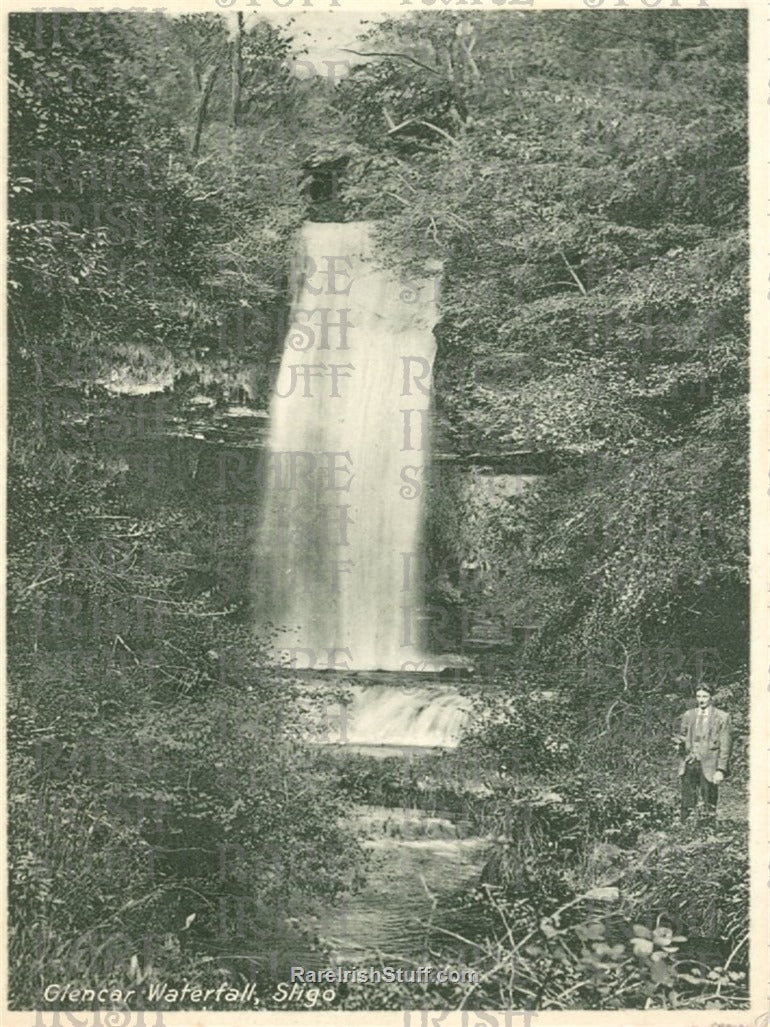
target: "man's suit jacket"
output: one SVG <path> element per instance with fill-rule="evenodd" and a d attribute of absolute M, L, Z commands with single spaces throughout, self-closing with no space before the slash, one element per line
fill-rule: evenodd
<path fill-rule="evenodd" d="M 718 769 L 726 776 L 728 772 L 731 742 L 731 722 L 729 714 L 712 706 L 709 713 L 706 745 L 702 750 L 701 765 L 705 778 L 709 781 L 713 781 L 714 774 Z M 693 752 L 696 723 L 699 712 L 697 708 L 690 708 L 681 717 L 680 734 L 685 737 L 682 744 L 683 756 L 679 770 L 680 775 L 684 774 L 687 755 Z"/>

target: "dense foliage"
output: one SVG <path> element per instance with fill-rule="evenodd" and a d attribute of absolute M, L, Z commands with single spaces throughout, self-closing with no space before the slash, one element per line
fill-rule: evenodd
<path fill-rule="evenodd" d="M 232 46 L 223 17 L 201 14 L 174 20 L 158 17 L 62 14 L 51 17 L 14 15 L 10 63 L 12 112 L 10 124 L 11 318 L 15 328 L 14 365 L 35 368 L 53 383 L 69 370 L 77 382 L 111 367 L 121 347 L 148 348 L 156 368 L 169 350 L 179 363 L 188 354 L 237 362 L 257 371 L 252 391 L 264 405 L 268 387 L 267 361 L 275 352 L 284 303 L 290 236 L 303 217 L 301 154 L 292 139 L 302 132 L 302 113 L 294 113 L 299 86 L 285 67 L 288 39 L 262 22 L 241 34 L 242 96 L 237 128 L 212 120 L 228 102 L 225 95 L 201 82 L 214 69 L 214 83 L 225 83 Z M 66 366 L 49 368 L 52 354 Z"/>
<path fill-rule="evenodd" d="M 11 1002 L 16 1008 L 40 1005 L 43 986 L 56 979 L 126 988 L 165 979 L 259 980 L 262 993 L 306 940 L 290 920 L 355 887 L 363 859 L 353 836 L 341 827 L 333 790 L 292 717 L 293 684 L 261 670 L 264 640 L 253 639 L 246 610 L 249 522 L 242 511 L 256 506 L 253 480 L 232 488 L 183 447 L 168 449 L 173 414 L 164 398 L 114 399 L 103 388 L 121 372 L 141 384 L 171 370 L 183 394 L 209 382 L 217 403 L 240 376 L 253 403 L 265 403 L 270 358 L 280 344 L 290 233 L 303 214 L 300 158 L 287 141 L 302 119 L 291 114 L 299 87 L 286 66 L 289 39 L 263 22 L 241 32 L 242 83 L 237 125 L 228 123 L 229 93 L 212 89 L 201 112 L 201 82 L 214 66 L 221 86 L 234 49 L 224 19 L 212 16 L 171 19 L 125 15 L 16 15 L 11 20 L 10 284 L 11 374 L 8 553 L 11 836 Z"/>
<path fill-rule="evenodd" d="M 381 218 L 394 252 L 411 249 L 444 260 L 436 401 L 449 444 L 461 452 L 544 451 L 559 455 L 564 469 L 500 504 L 479 524 L 466 500 L 456 519 L 470 525 L 465 550 L 484 548 L 492 571 L 495 605 L 508 604 L 520 623 L 541 622 L 536 660 L 579 661 L 587 651 L 606 651 L 611 637 L 636 650 L 672 641 L 692 663 L 698 650 L 713 650 L 710 670 L 727 678 L 744 668 L 748 633 L 748 474 L 746 18 L 740 11 L 632 16 L 583 12 L 527 15 L 469 14 L 392 21 L 373 30 L 372 47 L 393 54 L 354 72 L 340 88 L 341 100 L 353 113 L 355 168 L 346 191 L 352 210 Z M 457 502 L 441 482 L 432 505 Z M 530 597 L 529 621 L 515 600 L 523 593 Z M 512 549 L 528 572 L 511 574 Z"/>

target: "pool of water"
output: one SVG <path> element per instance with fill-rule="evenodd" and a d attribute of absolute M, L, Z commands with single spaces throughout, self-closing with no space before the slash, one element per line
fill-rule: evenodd
<path fill-rule="evenodd" d="M 429 948 L 431 936 L 440 925 L 439 903 L 453 893 L 475 886 L 485 860 L 488 840 L 476 837 L 461 837 L 456 824 L 446 818 L 427 816 L 416 810 L 403 811 L 383 807 L 361 806 L 355 813 L 364 848 L 370 853 L 370 864 L 365 885 L 361 891 L 323 913 L 317 923 L 318 936 L 330 951 L 332 960 L 351 965 L 362 960 L 401 961 L 420 959 Z"/>

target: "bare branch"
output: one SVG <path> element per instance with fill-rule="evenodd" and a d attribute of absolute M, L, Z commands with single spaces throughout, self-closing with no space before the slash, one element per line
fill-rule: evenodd
<path fill-rule="evenodd" d="M 457 144 L 457 139 L 440 127 L 422 119 L 410 118 L 398 125 L 394 125 L 389 129 L 388 134 L 390 135 L 412 124 L 424 126 L 439 134 L 454 144 Z M 389 124 L 393 124 L 392 120 L 387 114 L 383 107 L 383 111 Z"/>
<path fill-rule="evenodd" d="M 395 122 L 385 106 L 383 104 L 382 111 L 389 129 L 389 134 L 397 130 L 400 126 L 396 126 Z"/>
<path fill-rule="evenodd" d="M 475 37 L 472 37 L 470 48 L 461 35 L 459 38 L 460 45 L 465 55 L 471 70 L 472 76 L 476 82 L 480 82 L 482 77 L 477 64 L 471 53 L 471 49 L 475 42 Z"/>
<path fill-rule="evenodd" d="M 392 57 L 406 60 L 436 75 L 440 76 L 441 72 L 437 69 L 430 66 L 406 54 L 394 52 L 366 52 L 360 51 L 350 48 L 341 48 L 343 52 L 349 52 L 360 56 L 381 57 Z"/>
<path fill-rule="evenodd" d="M 577 286 L 583 296 L 587 296 L 587 290 L 570 263 L 569 262 L 563 250 L 560 248 L 558 252 L 567 269 Z"/>

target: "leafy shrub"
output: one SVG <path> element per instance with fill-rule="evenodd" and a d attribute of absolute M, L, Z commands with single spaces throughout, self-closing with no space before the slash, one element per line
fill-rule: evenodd
<path fill-rule="evenodd" d="M 543 918 L 532 940 L 516 946 L 522 957 L 519 972 L 526 982 L 539 982 L 540 1008 L 667 1008 L 734 1007 L 746 1003 L 746 974 L 737 969 L 705 967 L 700 975 L 693 975 L 681 958 L 681 946 L 689 940 L 668 926 L 657 924 L 651 927 L 615 913 L 602 913 L 595 907 L 618 899 L 617 888 L 595 888 L 563 905 L 555 913 Z M 564 914 L 577 912 L 582 913 L 577 922 Z"/>
<path fill-rule="evenodd" d="M 11 777 L 9 861 L 10 867 L 9 908 L 10 912 L 9 955 L 12 971 L 10 998 L 13 1008 L 38 1005 L 44 983 L 57 979 L 80 981 L 126 979 L 131 952 L 122 967 L 110 966 L 109 941 L 118 932 L 133 935 L 133 952 L 141 952 L 144 932 L 169 926 L 174 920 L 163 885 L 153 878 L 149 846 L 135 826 L 120 819 L 100 791 L 76 784 L 41 783 L 32 760 L 13 758 L 11 764 Z"/>
<path fill-rule="evenodd" d="M 154 491 L 137 492 L 108 450 L 68 436 L 69 447 L 45 447 L 36 434 L 16 443 L 10 517 L 9 592 L 12 598 L 9 779 L 12 813 L 9 852 L 13 1003 L 21 1007 L 38 1005 L 42 985 L 55 977 L 86 985 L 97 979 L 123 988 L 179 972 L 218 984 L 244 971 L 233 950 L 248 948 L 251 979 L 268 982 L 299 947 L 313 948 L 300 926 L 312 911 L 357 886 L 364 858 L 354 839 L 338 822 L 343 810 L 329 770 L 316 765 L 292 716 L 293 685 L 279 675 L 260 670 L 264 645 L 251 632 L 219 563 L 218 523 L 199 495 L 164 479 Z"/>
<path fill-rule="evenodd" d="M 685 1008 L 743 1008 L 747 1003 L 748 857 L 746 823 L 721 821 L 709 833 L 695 820 L 684 826 L 672 825 L 672 807 L 664 800 L 637 793 L 630 785 L 606 792 L 577 781 L 560 788 L 560 794 L 537 793 L 531 786 L 496 796 L 494 827 L 502 836 L 495 845 L 476 890 L 453 897 L 457 908 L 452 938 L 437 933 L 439 951 L 478 969 L 480 984 L 463 990 L 463 1001 L 486 1006 L 554 1009 Z"/>
<path fill-rule="evenodd" d="M 329 747 L 320 749 L 316 757 L 319 766 L 334 774 L 340 790 L 351 802 L 405 809 L 411 808 L 436 814 L 449 814 L 470 834 L 477 834 L 488 829 L 495 801 L 493 788 L 486 781 L 491 776 L 487 766 L 475 761 L 466 750 L 412 754 L 408 759 L 403 757 L 381 758 L 340 748 Z"/>
<path fill-rule="evenodd" d="M 563 693 L 542 690 L 537 682 L 530 686 L 527 681 L 512 681 L 504 674 L 500 680 L 500 690 L 484 690 L 475 697 L 475 713 L 473 730 L 464 742 L 464 747 L 473 752 L 485 751 L 494 754 L 500 771 L 512 775 L 535 775 L 554 771 L 567 766 L 574 760 L 576 735 L 576 719 L 568 697 Z"/>
<path fill-rule="evenodd" d="M 128 979 L 130 955 L 157 963 L 163 956 L 162 938 L 185 927 L 181 948 L 188 953 L 225 952 L 236 942 L 279 957 L 279 939 L 291 952 L 299 943 L 284 921 L 356 887 L 362 865 L 360 849 L 338 824 L 339 801 L 331 785 L 282 728 L 285 690 L 249 697 L 224 686 L 204 700 L 163 706 L 147 702 L 111 721 L 92 719 L 84 745 L 82 719 L 75 731 L 37 735 L 37 745 L 16 739 L 12 764 L 11 911 L 15 1001 L 34 1005 L 39 999 L 39 983 L 54 975 L 87 979 L 93 945 L 118 928 L 129 941 L 113 953 L 114 965 L 99 964 L 100 979 Z M 116 748 L 116 737 L 129 740 Z"/>
<path fill-rule="evenodd" d="M 745 822 L 720 820 L 706 833 L 696 820 L 657 840 L 638 863 L 630 867 L 625 879 L 625 887 L 638 909 L 647 909 L 647 917 L 667 923 L 692 939 L 712 939 L 733 953 L 732 964 L 735 970 L 746 970 L 748 951 L 745 944 L 749 910 L 749 870 L 747 826 Z"/>
<path fill-rule="evenodd" d="M 590 850 L 599 843 L 610 844 L 622 850 L 632 848 L 643 834 L 670 823 L 674 811 L 666 800 L 640 793 L 629 785 L 610 791 L 592 787 L 580 779 L 557 783 L 553 792 L 530 785 L 497 794 L 487 815 L 486 828 L 493 835 L 504 840 L 487 872 L 496 883 L 512 885 L 518 895 L 523 883 L 539 894 L 543 887 L 553 886 L 553 881 L 545 882 L 545 871 L 552 870 L 562 877 L 585 860 Z"/>

